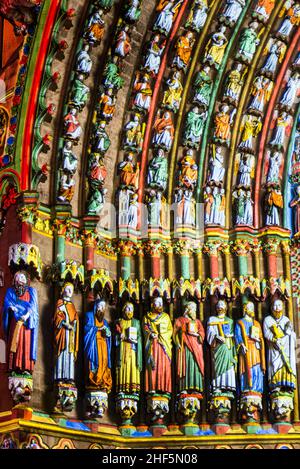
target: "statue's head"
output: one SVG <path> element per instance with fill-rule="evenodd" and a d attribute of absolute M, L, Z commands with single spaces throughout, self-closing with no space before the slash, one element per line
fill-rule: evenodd
<path fill-rule="evenodd" d="M 161 297 L 157 297 L 153 299 L 152 305 L 155 312 L 162 312 L 163 310 L 163 301 Z"/>
<path fill-rule="evenodd" d="M 243 315 L 245 316 L 249 316 L 250 318 L 254 318 L 255 316 L 255 307 L 253 302 L 249 301 L 248 301 L 244 304 L 243 309 Z"/>
<path fill-rule="evenodd" d="M 18 271 L 14 276 L 13 285 L 16 292 L 17 296 L 21 296 L 25 293 L 27 288 L 29 285 L 29 278 L 28 274 L 24 271 Z"/>
<path fill-rule="evenodd" d="M 184 315 L 184 316 L 188 317 L 193 320 L 197 320 L 196 319 L 197 308 L 196 303 L 192 302 L 188 302 L 185 308 Z"/>
<path fill-rule="evenodd" d="M 133 318 L 134 312 L 134 305 L 130 302 L 126 302 L 123 307 L 122 311 L 123 317 L 124 319 L 131 320 Z"/>
<path fill-rule="evenodd" d="M 63 287 L 62 294 L 63 298 L 70 300 L 72 298 L 74 291 L 74 287 L 72 283 L 68 282 L 66 282 Z"/>
<path fill-rule="evenodd" d="M 99 320 L 103 320 L 106 308 L 106 303 L 103 299 L 99 299 L 95 301 L 94 307 L 94 311 Z"/>
<path fill-rule="evenodd" d="M 284 312 L 284 306 L 282 300 L 276 299 L 278 300 L 275 300 L 272 306 L 272 315 L 273 315 L 275 319 L 279 319 L 283 316 Z"/>
<path fill-rule="evenodd" d="M 227 305 L 225 301 L 223 300 L 219 300 L 216 305 L 216 312 L 218 317 L 222 318 L 226 315 L 227 309 Z"/>

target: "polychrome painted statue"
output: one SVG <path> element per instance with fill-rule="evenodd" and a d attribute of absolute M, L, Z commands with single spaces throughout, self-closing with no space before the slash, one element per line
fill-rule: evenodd
<path fill-rule="evenodd" d="M 164 94 L 162 103 L 164 107 L 173 111 L 173 112 L 177 112 L 179 109 L 183 88 L 181 81 L 181 75 L 179 71 L 175 71 L 166 81 L 167 88 Z"/>
<path fill-rule="evenodd" d="M 281 98 L 280 103 L 283 106 L 290 108 L 292 107 L 294 103 L 296 98 L 299 94 L 300 88 L 300 76 L 298 72 L 294 72 L 289 78 Z"/>
<path fill-rule="evenodd" d="M 127 21 L 133 23 L 137 22 L 139 19 L 141 14 L 140 1 L 141 0 L 131 0 L 126 3 L 124 16 Z"/>
<path fill-rule="evenodd" d="M 134 305 L 128 301 L 122 308 L 122 318 L 117 320 L 115 329 L 116 361 L 116 393 L 133 394 L 131 393 L 138 394 L 140 391 L 140 373 L 142 369 L 142 343 L 140 323 L 138 319 L 134 319 Z"/>
<path fill-rule="evenodd" d="M 198 72 L 195 78 L 193 86 L 194 93 L 193 100 L 194 103 L 204 106 L 206 109 L 209 105 L 212 88 L 212 81 L 209 74 L 210 70 L 210 66 L 206 66 Z"/>
<path fill-rule="evenodd" d="M 239 18 L 242 11 L 245 6 L 245 0 L 226 0 L 226 4 L 221 14 L 220 19 L 223 20 L 227 21 L 230 25 L 234 25 L 237 21 Z"/>
<path fill-rule="evenodd" d="M 278 31 L 278 35 L 279 34 L 285 39 L 289 38 L 290 35 L 294 27 L 295 26 L 299 26 L 300 22 L 300 6 L 298 2 L 288 0 L 286 3 L 287 9 L 286 15 Z"/>
<path fill-rule="evenodd" d="M 177 68 L 179 70 L 186 70 L 190 60 L 195 40 L 192 32 L 188 31 L 187 33 L 179 37 L 175 46 L 177 52 L 173 60 L 172 66 Z"/>
<path fill-rule="evenodd" d="M 172 355 L 172 324 L 169 315 L 163 311 L 163 301 L 161 297 L 153 299 L 151 311 L 146 314 L 143 319 L 143 329 L 145 340 L 145 357 L 146 361 L 145 380 L 145 393 L 172 393 L 171 365 Z"/>
<path fill-rule="evenodd" d="M 154 123 L 154 133 L 153 137 L 152 142 L 155 147 L 158 147 L 168 151 L 171 149 L 174 137 L 174 126 L 171 112 L 165 111 L 162 116 L 158 115 Z"/>
<path fill-rule="evenodd" d="M 85 317 L 84 334 L 84 353 L 88 369 L 87 384 L 89 390 L 93 389 L 103 391 L 109 393 L 112 387 L 111 366 L 111 331 L 108 323 L 104 318 L 106 303 L 102 300 L 96 300 L 92 311 L 87 312 Z"/>
<path fill-rule="evenodd" d="M 208 0 L 194 0 L 194 3 L 189 15 L 186 25 L 186 27 L 188 27 L 196 31 L 196 32 L 200 32 L 203 27 L 205 24 L 207 18 L 208 6 Z"/>
<path fill-rule="evenodd" d="M 265 197 L 265 224 L 268 226 L 280 226 L 280 214 L 284 206 L 284 202 L 282 194 L 279 186 L 275 187 L 268 187 Z"/>
<path fill-rule="evenodd" d="M 275 0 L 257 0 L 257 3 L 255 7 L 254 12 L 259 18 L 261 17 L 264 21 L 268 20 L 269 17 L 272 12 L 275 5 Z"/>
<path fill-rule="evenodd" d="M 222 62 L 223 58 L 228 42 L 226 35 L 225 37 L 226 27 L 221 25 L 220 30 L 213 34 L 206 47 L 205 52 L 204 61 L 213 66 L 217 69 L 219 68 Z"/>
<path fill-rule="evenodd" d="M 89 96 L 90 91 L 89 87 L 84 84 L 84 76 L 83 74 L 79 74 L 75 79 L 72 88 L 72 90 L 69 104 L 80 110 L 82 110 L 86 104 Z"/>
<path fill-rule="evenodd" d="M 76 71 L 79 73 L 83 73 L 83 74 L 88 76 L 90 73 L 93 65 L 92 60 L 89 54 L 89 50 L 90 48 L 88 44 L 85 44 L 82 50 L 77 56 L 76 63 Z"/>
<path fill-rule="evenodd" d="M 153 27 L 153 31 L 158 31 L 167 36 L 170 32 L 172 27 L 174 17 L 180 6 L 182 0 L 175 2 L 171 1 L 167 1 L 161 0 L 157 7 L 158 14 Z"/>
<path fill-rule="evenodd" d="M 284 308 L 282 300 L 275 300 L 272 306 L 272 314 L 266 317 L 263 325 L 264 335 L 267 345 L 267 361 L 268 381 L 271 392 L 280 391 L 294 391 L 296 388 L 296 335 L 292 324 L 288 317 L 284 315 Z"/>
<path fill-rule="evenodd" d="M 37 358 L 38 336 L 39 317 L 37 293 L 35 289 L 29 286 L 29 278 L 27 272 L 19 271 L 14 276 L 13 287 L 7 289 L 4 301 L 2 319 L 3 331 L 5 335 L 7 344 L 8 371 L 13 372 L 19 372 L 31 375 Z"/>
<path fill-rule="evenodd" d="M 165 45 L 164 42 L 161 45 L 161 38 L 159 34 L 155 34 L 149 43 L 147 48 L 147 52 L 144 59 L 144 67 L 147 72 L 154 76 L 158 74 L 160 66 L 161 60 L 161 56 L 164 50 Z"/>
<path fill-rule="evenodd" d="M 300 233 L 300 185 L 297 185 L 295 188 L 295 196 L 291 202 L 290 205 L 295 210 L 294 221 L 294 227 L 295 233 Z"/>
<path fill-rule="evenodd" d="M 114 88 L 118 90 L 124 85 L 124 80 L 120 75 L 120 71 L 118 63 L 119 59 L 117 56 L 113 56 L 111 60 L 106 64 L 105 69 L 103 74 L 104 78 L 103 80 L 103 84 L 106 89 L 110 88 Z"/>
<path fill-rule="evenodd" d="M 203 131 L 206 117 L 207 115 L 206 111 L 201 112 L 197 106 L 194 106 L 187 114 L 185 122 L 184 130 L 183 135 L 183 145 L 187 146 L 191 148 L 196 148 L 199 146 Z"/>
<path fill-rule="evenodd" d="M 197 305 L 193 302 L 189 302 L 185 308 L 183 316 L 176 319 L 174 326 L 174 331 L 173 336 L 176 347 L 176 371 L 177 391 L 181 393 L 198 392 L 202 393 L 204 386 L 204 369 L 203 344 L 205 336 L 205 332 L 202 324 L 200 320 L 196 318 Z"/>
<path fill-rule="evenodd" d="M 58 300 L 54 317 L 54 337 L 56 361 L 54 375 L 56 381 L 61 382 L 74 382 L 75 376 L 75 364 L 79 347 L 79 317 L 72 301 L 72 297 L 74 292 L 74 286 L 70 283 L 66 283 L 63 287 L 61 299 Z"/>
<path fill-rule="evenodd" d="M 256 51 L 256 49 L 261 40 L 258 39 L 258 35 L 256 31 L 258 27 L 258 23 L 254 22 L 250 24 L 249 23 L 249 27 L 243 31 L 240 37 L 240 40 L 238 48 L 238 56 L 236 57 L 243 59 L 246 63 L 250 63 L 252 60 Z"/>
<path fill-rule="evenodd" d="M 243 84 L 244 81 L 242 75 L 242 69 L 243 65 L 241 63 L 237 63 L 232 71 L 230 71 L 228 75 L 225 83 L 224 94 L 224 98 L 227 98 L 228 101 L 234 104 L 238 102 L 241 91 Z"/>
<path fill-rule="evenodd" d="M 233 393 L 236 389 L 236 372 L 237 360 L 235 343 L 234 338 L 234 321 L 226 315 L 227 311 L 227 303 L 223 300 L 219 300 L 216 306 L 216 310 L 217 316 L 211 316 L 208 321 L 207 326 L 207 341 L 210 346 L 211 354 L 211 368 L 212 372 L 211 389 L 213 395 L 221 394 L 223 392 Z"/>
<path fill-rule="evenodd" d="M 98 43 L 103 39 L 105 23 L 102 17 L 103 13 L 103 9 L 102 11 L 101 9 L 92 14 L 88 22 L 87 29 L 85 33 L 85 36 L 88 41 L 89 42 L 93 45 Z"/>
<path fill-rule="evenodd" d="M 264 341 L 261 327 L 259 322 L 255 320 L 255 311 L 254 304 L 249 301 L 243 305 L 243 318 L 237 321 L 235 328 L 235 337 L 239 362 L 239 368 L 240 388 L 242 393 L 253 392 L 262 394 L 264 389 L 264 376 L 266 368 L 265 361 L 265 352 Z"/>
<path fill-rule="evenodd" d="M 148 171 L 147 180 L 148 185 L 153 188 L 160 188 L 161 190 L 165 190 L 167 186 L 168 176 L 168 161 L 163 150 L 162 149 L 158 149 L 157 153 L 152 159 L 149 163 Z"/>

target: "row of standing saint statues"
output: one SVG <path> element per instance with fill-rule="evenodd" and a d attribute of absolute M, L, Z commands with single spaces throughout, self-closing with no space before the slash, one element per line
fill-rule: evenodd
<path fill-rule="evenodd" d="M 95 300 L 93 309 L 84 315 L 84 351 L 86 367 L 86 392 L 89 416 L 101 417 L 108 407 L 108 395 L 112 389 L 112 369 L 115 370 L 115 385 L 117 406 L 123 421 L 128 422 L 137 411 L 137 405 L 141 391 L 145 392 L 147 400 L 147 411 L 153 423 L 161 421 L 169 411 L 169 403 L 172 393 L 172 368 L 175 365 L 177 410 L 183 420 L 194 417 L 200 408 L 205 386 L 206 372 L 209 376 L 210 388 L 208 397 L 209 407 L 217 422 L 228 419 L 231 409 L 231 404 L 237 394 L 242 419 L 252 421 L 259 421 L 264 391 L 269 393 L 274 420 L 290 420 L 294 404 L 294 395 L 296 387 L 296 335 L 291 322 L 284 313 L 284 303 L 278 299 L 273 302 L 270 315 L 266 316 L 262 326 L 255 318 L 255 306 L 250 300 L 243 304 L 243 317 L 236 322 L 227 315 L 227 304 L 223 299 L 217 302 L 215 312 L 208 319 L 206 329 L 197 317 L 197 306 L 195 302 L 187 302 L 183 314 L 172 323 L 169 314 L 165 313 L 162 297 L 156 297 L 152 299 L 151 308 L 140 321 L 134 318 L 134 306 L 130 301 L 124 304 L 121 317 L 111 326 L 105 318 L 106 304 L 103 299 Z M 25 271 L 15 273 L 13 286 L 6 291 L 2 315 L 2 324 L 7 343 L 7 358 L 10 389 L 15 403 L 29 400 L 33 387 L 33 368 L 38 355 L 38 340 L 39 316 L 36 290 L 29 286 L 29 277 Z M 77 391 L 75 383 L 75 368 L 79 347 L 79 317 L 72 299 L 74 284 L 66 282 L 63 287 L 61 297 L 57 302 L 54 318 L 55 367 L 53 376 L 57 387 L 58 397 L 56 410 L 65 412 L 73 409 L 77 398 Z M 205 340 L 209 348 L 210 363 L 205 362 L 203 349 Z M 141 381 L 145 384 L 141 390 Z"/>

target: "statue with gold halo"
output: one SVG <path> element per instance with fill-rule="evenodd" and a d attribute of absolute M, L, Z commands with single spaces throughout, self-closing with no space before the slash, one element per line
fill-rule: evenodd
<path fill-rule="evenodd" d="M 271 402 L 273 411 L 277 420 L 284 418 L 290 419 L 290 414 L 293 409 L 293 398 L 297 380 L 296 371 L 296 335 L 292 324 L 288 317 L 284 315 L 283 301 L 276 299 L 271 308 L 271 314 L 265 318 L 263 326 L 264 335 L 267 345 L 267 360 L 268 382 L 271 395 Z"/>

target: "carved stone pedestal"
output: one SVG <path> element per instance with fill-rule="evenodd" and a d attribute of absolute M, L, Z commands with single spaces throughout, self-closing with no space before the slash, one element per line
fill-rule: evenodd
<path fill-rule="evenodd" d="M 57 395 L 57 401 L 55 409 L 55 412 L 70 412 L 74 410 L 77 399 L 77 389 L 74 383 L 69 383 L 59 382 L 56 383 Z"/>
<path fill-rule="evenodd" d="M 128 395 L 121 393 L 117 395 L 116 404 L 116 410 L 120 415 L 122 422 L 119 428 L 122 436 L 130 436 L 137 430 L 132 424 L 132 419 L 137 412 L 138 408 L 139 395 Z"/>
<path fill-rule="evenodd" d="M 33 389 L 33 377 L 29 374 L 22 374 L 12 373 L 8 379 L 8 387 L 11 394 L 13 400 L 15 404 L 25 403 L 30 401 Z"/>
<path fill-rule="evenodd" d="M 212 413 L 214 422 L 213 431 L 217 434 L 225 434 L 230 428 L 230 416 L 232 405 L 232 401 L 234 398 L 234 394 L 230 392 L 226 393 L 214 393 L 211 397 L 209 405 L 209 408 Z"/>
<path fill-rule="evenodd" d="M 294 409 L 294 392 L 281 392 L 279 391 L 271 393 L 270 398 L 270 405 L 272 416 L 274 420 L 274 429 L 279 433 L 287 433 L 292 428 L 291 421 L 291 414 Z"/>
<path fill-rule="evenodd" d="M 203 398 L 202 394 L 198 393 L 190 394 L 182 393 L 178 396 L 177 407 L 177 411 L 179 415 L 180 419 L 184 421 L 184 424 L 180 427 L 185 435 L 190 436 L 197 434 L 199 431 L 199 426 L 195 424 L 195 419 L 196 421 L 197 414 L 200 410 L 201 406 L 201 401 Z"/>
<path fill-rule="evenodd" d="M 167 428 L 164 422 L 164 418 L 169 412 L 169 403 L 170 395 L 166 393 L 167 394 L 149 394 L 147 397 L 147 413 L 150 415 L 151 425 L 149 429 L 154 436 L 160 436 L 166 432 Z"/>
<path fill-rule="evenodd" d="M 262 408 L 262 396 L 260 393 L 248 392 L 250 393 L 245 393 L 241 395 L 240 402 L 240 411 L 241 417 L 243 424 L 244 429 L 249 433 L 256 433 L 260 428 L 260 419 Z"/>
<path fill-rule="evenodd" d="M 87 390 L 85 396 L 87 404 L 87 416 L 93 418 L 102 418 L 104 415 L 108 407 L 108 394 L 104 391 L 91 390 Z"/>

